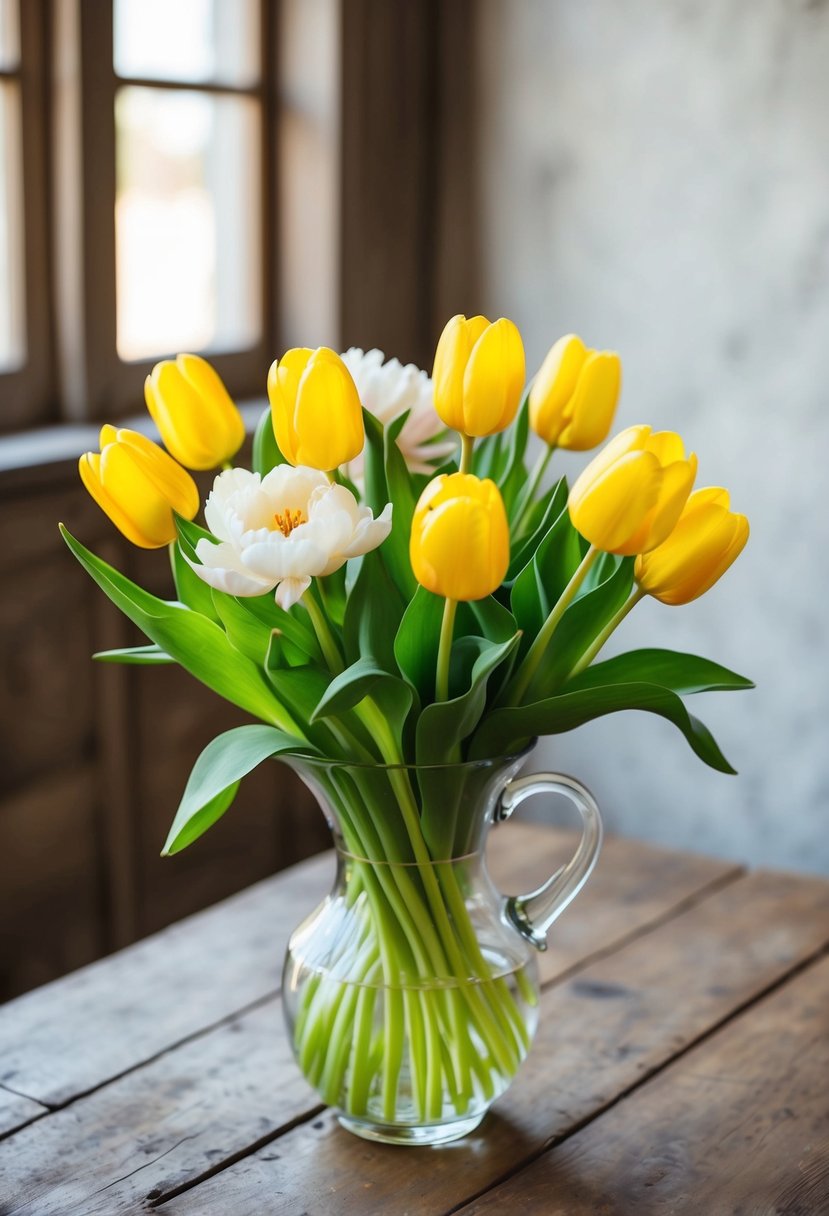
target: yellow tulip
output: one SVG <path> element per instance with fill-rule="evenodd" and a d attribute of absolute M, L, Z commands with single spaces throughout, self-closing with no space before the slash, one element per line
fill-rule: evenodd
<path fill-rule="evenodd" d="M 340 356 L 328 348 L 321 347 L 313 351 L 307 348 L 292 348 L 270 367 L 267 384 L 276 441 L 285 459 L 294 466 L 302 465 L 328 472 L 356 458 L 364 448 L 365 438 L 361 404 L 355 384 Z"/>
<path fill-rule="evenodd" d="M 128 540 L 141 548 L 158 548 L 175 539 L 176 533 L 173 511 L 191 520 L 199 509 L 199 493 L 195 483 L 188 473 L 155 443 L 137 432 L 106 425 L 100 431 L 100 454 L 89 452 L 80 457 L 79 470 L 83 484 L 97 503 Z"/>
<path fill-rule="evenodd" d="M 605 440 L 612 424 L 621 386 L 621 362 L 617 353 L 591 350 L 575 335 L 568 335 L 558 340 L 549 351 L 533 382 L 529 395 L 529 421 L 532 428 L 549 446 L 577 451 L 590 450 Z"/>
<path fill-rule="evenodd" d="M 731 512 L 728 492 L 719 486 L 698 490 L 690 496 L 675 528 L 661 545 L 636 559 L 634 570 L 640 589 L 666 605 L 680 605 L 689 603 L 709 590 L 731 565 L 745 546 L 749 533 L 749 525 L 746 516 Z"/>
<path fill-rule="evenodd" d="M 621 432 L 596 456 L 578 478 L 571 491 L 568 504 L 573 525 L 596 549 L 622 555 L 634 555 L 646 552 L 661 544 L 674 528 L 691 491 L 697 468 L 697 458 L 693 453 L 686 459 L 682 439 L 673 432 L 653 432 L 649 426 L 638 425 Z"/>
<path fill-rule="evenodd" d="M 445 425 L 466 436 L 481 437 L 501 431 L 510 425 L 518 409 L 525 378 L 525 357 L 520 333 L 512 321 L 502 318 L 492 323 L 482 316 L 467 318 L 458 314 L 447 323 L 437 345 L 433 370 L 434 397 L 435 409 Z"/>
<path fill-rule="evenodd" d="M 471 601 L 485 598 L 501 585 L 509 565 L 509 528 L 502 498 L 494 482 L 463 473 L 441 474 L 431 481 L 423 491 L 414 512 L 410 542 L 410 558 L 415 577 L 427 590 L 451 600 Z"/>
<path fill-rule="evenodd" d="M 145 382 L 145 399 L 147 407 L 161 434 L 164 444 L 175 459 L 188 468 L 199 470 L 215 468 L 228 461 L 240 449 L 245 437 L 244 422 L 218 374 L 207 361 L 196 355 L 181 354 L 174 360 L 166 360 L 156 364 Z"/>

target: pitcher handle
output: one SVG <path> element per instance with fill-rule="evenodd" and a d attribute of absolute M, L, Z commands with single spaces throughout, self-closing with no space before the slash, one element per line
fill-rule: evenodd
<path fill-rule="evenodd" d="M 508 897 L 505 902 L 505 913 L 514 926 L 539 950 L 547 949 L 546 935 L 551 925 L 580 891 L 595 866 L 601 846 L 603 834 L 602 821 L 597 804 L 591 793 L 580 782 L 569 776 L 542 772 L 510 780 L 504 788 L 494 817 L 496 822 L 506 821 L 526 798 L 542 793 L 562 795 L 569 799 L 580 815 L 583 829 L 581 840 L 573 857 L 537 889 L 525 895 Z"/>

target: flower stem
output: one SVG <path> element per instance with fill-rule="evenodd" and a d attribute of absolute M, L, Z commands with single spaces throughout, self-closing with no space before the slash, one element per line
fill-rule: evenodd
<path fill-rule="evenodd" d="M 505 704 L 510 705 L 520 704 L 542 660 L 546 649 L 565 612 L 576 596 L 590 569 L 600 555 L 600 551 L 591 545 L 543 625 L 505 694 Z"/>
<path fill-rule="evenodd" d="M 460 473 L 467 473 L 471 471 L 474 446 L 475 441 L 474 437 L 461 433 L 461 438 L 462 448 L 459 469 Z"/>
<path fill-rule="evenodd" d="M 616 613 L 600 633 L 571 670 L 567 678 L 569 679 L 579 674 L 589 666 L 601 650 L 611 635 L 633 608 L 644 597 L 645 593 L 642 589 L 637 587 L 635 591 Z"/>
<path fill-rule="evenodd" d="M 325 660 L 332 674 L 339 674 L 345 669 L 339 649 L 325 614 L 316 597 L 313 585 L 302 598 L 303 604 L 307 610 Z"/>
<path fill-rule="evenodd" d="M 512 529 L 515 537 L 519 537 L 521 534 L 524 517 L 532 505 L 538 487 L 556 447 L 545 444 L 519 496 L 512 521 Z"/>
<path fill-rule="evenodd" d="M 458 601 L 448 598 L 445 601 L 439 643 L 436 673 L 436 701 L 445 701 L 449 699 L 449 685 L 450 663 L 455 619 Z"/>

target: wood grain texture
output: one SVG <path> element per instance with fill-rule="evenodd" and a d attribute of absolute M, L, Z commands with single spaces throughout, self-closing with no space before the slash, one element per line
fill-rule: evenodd
<path fill-rule="evenodd" d="M 244 1153 L 295 1120 L 308 1119 L 318 1101 L 291 1061 L 278 1001 L 271 1001 L 181 1045 L 32 1126 L 0 1147 L 0 1206 L 15 1202 L 15 1211 L 43 1215 L 65 1211 L 105 1213 L 127 1210 L 153 1192 L 169 1193 Z M 595 917 L 597 930 L 569 931 L 567 950 L 549 951 L 549 965 L 571 970 L 607 944 L 606 930 L 619 899 L 627 906 L 617 929 L 627 935 L 635 924 L 642 933 L 697 893 L 701 899 L 724 868 L 711 860 L 673 855 L 610 839 L 595 877 L 589 919 Z M 302 913 L 296 890 L 308 908 L 324 889 L 333 867 L 329 859 L 320 859 L 320 870 L 307 865 L 262 885 L 250 894 L 253 902 L 241 907 L 241 896 L 213 911 L 229 912 L 234 923 L 223 932 L 209 983 L 223 987 L 227 937 L 234 937 L 251 970 L 273 962 L 276 943 L 270 935 L 266 960 L 261 941 L 247 942 L 258 919 L 290 929 Z M 573 851 L 574 837 L 539 826 L 513 823 L 497 832 L 492 867 L 510 890 L 541 879 L 554 862 Z M 169 987 L 183 1005 L 186 979 L 175 975 L 175 957 L 166 973 L 169 933 L 148 942 L 158 952 L 155 989 Z M 217 931 L 212 911 L 181 927 L 203 959 Z M 136 955 L 135 948 L 102 965 L 94 987 L 98 1002 L 114 1024 L 113 994 L 103 984 L 108 969 Z M 131 984 L 125 965 L 112 979 L 119 992 Z M 141 1003 L 148 1022 L 158 1016 L 146 995 Z M 88 999 L 81 1008 L 60 1005 L 75 1018 L 88 1007 Z M 650 876 L 657 872 L 669 873 L 672 882 L 661 883 Z M 579 918 L 576 905 L 561 920 Z M 56 996 L 72 982 L 53 985 Z M 95 1050 L 83 1033 L 86 1054 Z M 0 1049 L 5 1014 L 0 1010 Z M 103 1013 L 95 1027 L 103 1035 Z"/>
<path fill-rule="evenodd" d="M 829 884 L 776 875 L 752 875 L 730 884 L 682 914 L 590 966 L 563 985 L 549 988 L 543 996 L 540 1031 L 528 1064 L 478 1132 L 443 1152 L 430 1153 L 426 1169 L 423 1155 L 378 1145 L 359 1144 L 339 1127 L 332 1113 L 302 1124 L 282 1138 L 164 1204 L 169 1216 L 221 1213 L 324 1216 L 332 1211 L 359 1212 L 361 1216 L 445 1213 L 492 1186 L 555 1141 L 601 1111 L 719 1023 L 733 1015 L 829 942 Z"/>
<path fill-rule="evenodd" d="M 36 1102 L 0 1086 L 0 1138 L 19 1127 L 26 1125 L 46 1112 L 47 1108 Z"/>
<path fill-rule="evenodd" d="M 113 956 L 13 1001 L 0 1011 L 0 1082 L 47 1104 L 60 1105 L 278 990 L 283 953 L 295 920 L 311 909 L 332 873 L 332 859 L 326 855 L 294 867 L 281 880 L 262 883 Z"/>
<path fill-rule="evenodd" d="M 829 884 L 766 874 L 743 878 L 607 957 L 600 958 L 573 979 L 547 990 L 542 999 L 541 1027 L 528 1064 L 478 1132 L 441 1153 L 430 1153 L 424 1170 L 424 1155 L 371 1144 L 356 1144 L 328 1112 L 163 1205 L 169 1216 L 209 1216 L 241 1211 L 248 1216 L 359 1211 L 361 1215 L 445 1213 L 494 1184 L 604 1108 L 791 971 L 829 941 Z"/>
<path fill-rule="evenodd" d="M 478 1201 L 462 1209 L 464 1216 L 495 1216 L 507 1212 L 529 1216 L 647 1216 L 668 1213 L 704 1213 L 708 1216 L 818 1216 L 829 1209 L 829 963 L 827 959 L 813 966 L 665 1070 L 659 1077 Z"/>

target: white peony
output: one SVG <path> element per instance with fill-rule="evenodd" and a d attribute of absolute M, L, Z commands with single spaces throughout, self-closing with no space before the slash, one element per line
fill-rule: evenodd
<path fill-rule="evenodd" d="M 329 483 L 325 474 L 309 467 L 276 466 L 264 477 L 239 467 L 218 474 L 205 506 L 205 519 L 218 544 L 202 537 L 194 550 L 201 564 L 190 563 L 197 574 L 210 586 L 235 596 L 258 596 L 274 589 L 276 602 L 286 610 L 299 600 L 314 578 L 332 573 L 349 559 L 378 547 L 390 533 L 392 505 L 388 504 L 376 520 L 368 507 L 361 507 L 347 488 Z"/>
<path fill-rule="evenodd" d="M 397 442 L 411 472 L 431 474 L 433 467 L 456 452 L 456 439 L 437 439 L 446 429 L 434 408 L 432 382 L 427 373 L 411 364 L 403 365 L 395 357 L 384 363 L 384 353 L 376 349 L 365 352 L 361 349 L 352 347 L 341 356 L 356 385 L 363 406 L 386 426 L 408 410 L 409 414 Z M 363 455 L 348 464 L 348 476 L 357 483 L 363 475 Z"/>

